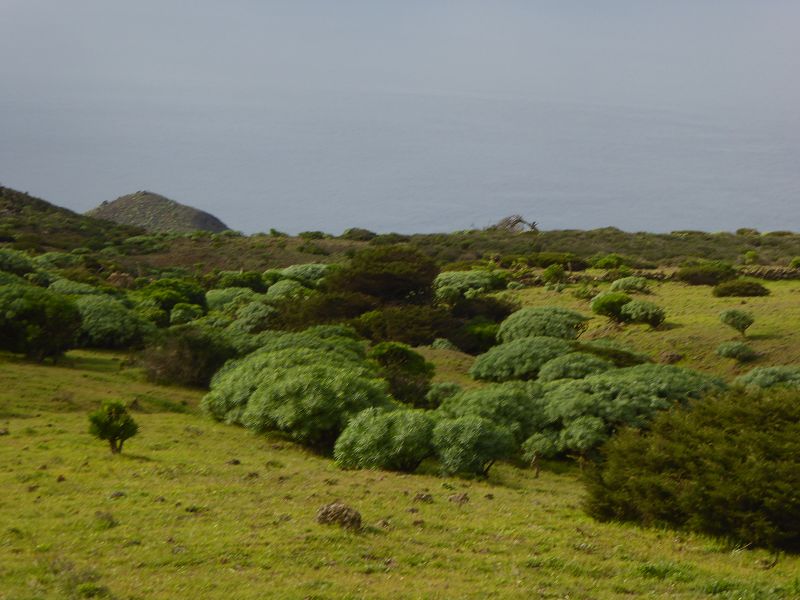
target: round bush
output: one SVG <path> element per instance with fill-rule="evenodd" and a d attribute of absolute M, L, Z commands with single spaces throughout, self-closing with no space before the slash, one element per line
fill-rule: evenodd
<path fill-rule="evenodd" d="M 644 277 L 630 276 L 613 281 L 610 287 L 610 291 L 614 292 L 635 293 L 641 293 L 646 294 L 650 293 L 650 288 L 648 280 Z"/>
<path fill-rule="evenodd" d="M 170 325 L 183 325 L 199 318 L 203 316 L 203 310 L 201 306 L 184 303 L 179 303 L 174 306 L 170 312 Z"/>
<path fill-rule="evenodd" d="M 0 348 L 13 352 L 23 353 L 30 358 L 40 361 L 50 357 L 56 358 L 68 349 L 74 347 L 81 324 L 81 315 L 74 302 L 63 296 L 44 289 L 28 285 L 0 285 Z"/>
<path fill-rule="evenodd" d="M 501 425 L 513 435 L 518 445 L 535 430 L 546 425 L 543 411 L 541 386 L 535 383 L 508 382 L 501 384 L 496 384 L 466 391 L 448 398 L 439 408 L 439 412 L 449 418 L 457 418 L 467 416 L 482 417 L 497 425 Z"/>
<path fill-rule="evenodd" d="M 538 336 L 555 337 L 569 340 L 577 338 L 585 329 L 589 318 L 574 311 L 557 307 L 530 307 L 521 309 L 513 313 L 501 323 L 497 336 L 501 342 L 508 342 L 518 339 Z"/>
<path fill-rule="evenodd" d="M 542 281 L 547 284 L 556 284 L 565 282 L 567 278 L 566 271 L 562 265 L 558 264 L 553 264 L 544 269 L 541 275 Z"/>
<path fill-rule="evenodd" d="M 142 343 L 146 334 L 152 329 L 152 325 L 127 308 L 119 301 L 105 295 L 86 295 L 76 298 L 75 303 L 80 313 L 82 322 L 79 337 L 80 345 L 89 347 L 115 349 L 136 346 Z"/>
<path fill-rule="evenodd" d="M 800 465 L 800 406 L 794 392 L 778 394 L 756 394 L 728 393 L 693 403 L 690 409 L 664 412 L 655 419 L 650 432 L 644 434 L 632 431 L 623 432 L 610 441 L 604 449 L 605 459 L 590 471 L 587 483 L 588 494 L 587 511 L 601 521 L 631 521 L 648 526 L 670 526 L 722 537 L 740 544 L 761 546 L 773 549 L 800 550 Z"/>
<path fill-rule="evenodd" d="M 322 451 L 331 451 L 336 439 L 346 427 L 350 419 L 368 407 L 392 407 L 385 381 L 365 378 L 360 370 L 349 368 L 317 364 L 309 366 L 300 366 L 273 371 L 267 374 L 252 394 L 242 417 L 245 426 L 259 432 L 274 430 L 283 432 L 296 441 Z"/>
<path fill-rule="evenodd" d="M 613 363 L 592 354 L 581 352 L 573 352 L 548 361 L 542 366 L 539 372 L 539 380 L 544 383 L 563 379 L 581 379 L 587 376 L 607 371 L 614 368 Z"/>
<path fill-rule="evenodd" d="M 206 292 L 206 300 L 209 310 L 224 310 L 230 305 L 240 305 L 254 300 L 259 297 L 254 291 L 249 288 L 239 287 L 230 287 L 228 288 L 214 289 Z"/>
<path fill-rule="evenodd" d="M 730 265 L 726 263 L 710 261 L 686 265 L 680 268 L 675 275 L 677 279 L 690 285 L 710 285 L 715 286 L 722 282 L 735 278 L 737 274 L 735 269 Z"/>
<path fill-rule="evenodd" d="M 141 359 L 149 379 L 157 383 L 178 384 L 207 387 L 213 375 L 226 361 L 234 356 L 234 350 L 220 332 L 211 329 L 190 324 L 171 327 L 146 346 L 142 353 Z"/>
<path fill-rule="evenodd" d="M 557 338 L 540 336 L 518 339 L 494 347 L 484 354 L 478 356 L 470 370 L 470 375 L 475 379 L 500 382 L 504 381 L 534 379 L 538 376 L 540 368 L 550 360 L 574 351 L 571 342 Z"/>
<path fill-rule="evenodd" d="M 431 348 L 439 350 L 459 351 L 459 348 L 449 340 L 446 338 L 435 338 L 431 344 Z"/>
<path fill-rule="evenodd" d="M 426 404 L 429 408 L 434 409 L 438 407 L 449 398 L 458 394 L 463 390 L 458 384 L 450 382 L 440 382 L 431 385 L 425 398 Z"/>
<path fill-rule="evenodd" d="M 719 315 L 720 321 L 738 331 L 742 336 L 746 335 L 746 331 L 754 322 L 754 318 L 750 313 L 736 309 L 728 309 L 723 311 Z"/>
<path fill-rule="evenodd" d="M 317 287 L 327 274 L 331 267 L 327 264 L 317 263 L 307 263 L 305 264 L 293 265 L 285 268 L 280 271 L 281 275 L 284 279 L 294 280 L 309 288 Z"/>
<path fill-rule="evenodd" d="M 439 274 L 434 281 L 434 290 L 436 299 L 443 302 L 454 303 L 461 299 L 480 294 L 505 287 L 505 278 L 496 273 L 483 269 L 477 269 L 468 271 L 446 271 Z"/>
<path fill-rule="evenodd" d="M 741 363 L 750 362 L 758 358 L 759 354 L 749 346 L 743 342 L 726 342 L 721 344 L 717 347 L 716 354 L 721 357 L 734 359 Z"/>
<path fill-rule="evenodd" d="M 35 270 L 35 264 L 32 258 L 22 251 L 15 250 L 8 248 L 0 248 L 0 271 L 11 273 L 20 276 L 22 276 Z"/>
<path fill-rule="evenodd" d="M 591 308 L 594 313 L 600 315 L 605 316 L 611 319 L 620 322 L 625 320 L 622 314 L 622 309 L 624 305 L 632 301 L 631 297 L 621 292 L 610 292 L 599 293 L 591 302 Z"/>
<path fill-rule="evenodd" d="M 433 420 L 422 411 L 400 410 L 388 412 L 375 408 L 371 408 L 360 412 L 352 419 L 337 440 L 334 449 L 334 458 L 339 466 L 346 469 L 383 469 L 396 471 L 413 472 L 425 458 L 431 456 L 434 452 L 432 442 Z"/>
<path fill-rule="evenodd" d="M 800 367 L 794 366 L 776 366 L 772 367 L 756 367 L 746 374 L 741 376 L 734 380 L 734 385 L 744 387 L 752 387 L 764 389 L 780 386 L 795 389 L 800 389 Z"/>
<path fill-rule="evenodd" d="M 411 349 L 408 345 L 396 342 L 384 342 L 376 345 L 367 356 L 378 364 L 380 375 L 388 381 L 392 395 L 401 402 L 421 408 L 429 408 L 426 398 L 435 370 L 434 365 L 426 361 L 422 355 Z"/>
<path fill-rule="evenodd" d="M 496 425 L 487 419 L 474 416 L 466 416 L 454 419 L 445 419 L 437 423 L 433 431 L 432 441 L 443 471 L 449 474 L 463 473 L 468 474 L 487 475 L 490 468 L 496 461 L 509 456 L 515 445 L 513 436 L 507 429 Z"/>
<path fill-rule="evenodd" d="M 717 297 L 753 297 L 766 296 L 770 294 L 770 290 L 757 281 L 742 279 L 726 281 L 715 286 L 712 291 L 713 295 Z"/>
<path fill-rule="evenodd" d="M 295 280 L 287 279 L 282 279 L 269 287 L 265 295 L 266 300 L 272 303 L 290 300 L 298 300 L 308 295 L 310 290 Z"/>
<path fill-rule="evenodd" d="M 77 282 L 62 278 L 58 278 L 47 287 L 53 292 L 65 295 L 77 296 L 86 295 L 102 295 L 103 291 L 91 285 L 83 283 Z"/>
<path fill-rule="evenodd" d="M 274 318 L 276 311 L 274 307 L 268 306 L 261 302 L 255 301 L 242 305 L 236 312 L 235 319 L 231 327 L 246 333 L 257 333 L 268 329 Z"/>
<path fill-rule="evenodd" d="M 620 316 L 622 320 L 630 322 L 647 324 L 654 329 L 661 325 L 664 321 L 666 317 L 664 309 L 651 302 L 640 300 L 632 300 L 623 305 L 620 311 Z"/>

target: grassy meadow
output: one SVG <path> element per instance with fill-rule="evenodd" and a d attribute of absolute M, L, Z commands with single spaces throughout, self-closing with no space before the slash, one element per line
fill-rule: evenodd
<path fill-rule="evenodd" d="M 0 600 L 67 598 L 168 599 L 183 598 L 731 598 L 800 598 L 800 557 L 770 554 L 692 534 L 594 522 L 581 511 L 582 489 L 578 468 L 566 463 L 548 463 L 537 480 L 532 471 L 505 463 L 493 468 L 487 481 L 438 477 L 434 465 L 424 465 L 419 475 L 340 470 L 330 461 L 275 436 L 258 436 L 240 428 L 215 423 L 197 410 L 203 391 L 152 385 L 119 354 L 73 350 L 57 365 L 38 365 L 0 354 Z M 744 307 L 757 318 L 749 333 L 750 344 L 764 355 L 755 365 L 800 363 L 798 282 L 766 283 L 773 294 L 761 299 L 714 298 L 708 287 L 690 287 L 674 283 L 655 284 L 649 299 L 667 309 L 667 324 L 657 332 L 640 325 L 610 326 L 604 318 L 593 318 L 584 338 L 609 336 L 657 358 L 664 350 L 684 355 L 681 365 L 731 378 L 746 370 L 714 354 L 717 345 L 738 336 L 716 319 L 720 309 Z M 117 457 L 88 433 L 87 412 L 109 397 L 129 404 L 141 430 Z M 366 528 L 359 534 L 315 523 L 316 509 L 337 499 L 360 510 Z M 438 365 L 437 379 L 467 383 L 471 358 L 454 351 L 425 349 L 425 356 Z M 525 305 L 560 305 L 589 313 L 587 303 L 569 294 L 531 288 L 512 293 Z M 450 496 L 467 493 L 468 502 L 450 502 Z M 421 501 L 417 494 L 431 494 L 433 502 Z"/>

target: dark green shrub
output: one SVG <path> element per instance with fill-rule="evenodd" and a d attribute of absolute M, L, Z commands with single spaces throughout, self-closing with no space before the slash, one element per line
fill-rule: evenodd
<path fill-rule="evenodd" d="M 649 282 L 645 277 L 629 276 L 613 281 L 609 289 L 613 292 L 650 294 L 650 289 Z"/>
<path fill-rule="evenodd" d="M 754 318 L 750 313 L 736 309 L 728 309 L 723 311 L 718 315 L 721 322 L 729 326 L 737 331 L 744 337 L 746 336 L 746 331 L 754 322 Z"/>
<path fill-rule="evenodd" d="M 621 322 L 625 320 L 622 313 L 622 309 L 624 305 L 632 301 L 632 298 L 626 294 L 621 292 L 604 292 L 599 294 L 592 300 L 591 305 L 592 311 L 596 314 L 605 316 L 615 321 Z"/>
<path fill-rule="evenodd" d="M 283 432 L 296 441 L 324 452 L 332 450 L 335 441 L 353 417 L 363 410 L 371 407 L 388 408 L 392 407 L 385 381 L 366 378 L 361 370 L 341 366 L 337 367 L 319 364 L 272 371 L 265 376 L 261 383 L 251 394 L 242 418 L 246 427 L 261 432 L 273 430 Z"/>
<path fill-rule="evenodd" d="M 271 303 L 289 302 L 301 300 L 305 298 L 310 294 L 310 290 L 297 281 L 290 279 L 283 279 L 269 286 L 264 296 L 265 300 Z"/>
<path fill-rule="evenodd" d="M 658 327 L 664 322 L 666 315 L 664 309 L 651 302 L 635 299 L 624 304 L 621 309 L 620 314 L 622 320 L 630 322 L 647 324 L 654 329 Z"/>
<path fill-rule="evenodd" d="M 184 303 L 179 303 L 174 306 L 170 312 L 170 325 L 183 325 L 195 320 L 203 316 L 203 310 L 201 306 Z"/>
<path fill-rule="evenodd" d="M 280 271 L 282 278 L 287 279 L 294 280 L 307 287 L 312 288 L 317 287 L 329 272 L 331 266 L 327 264 L 317 263 L 306 263 L 290 266 L 285 268 Z"/>
<path fill-rule="evenodd" d="M 709 261 L 707 262 L 698 262 L 683 266 L 679 268 L 675 275 L 677 279 L 690 285 L 708 285 L 715 286 L 722 282 L 735 278 L 737 274 L 735 269 L 729 264 L 715 261 Z"/>
<path fill-rule="evenodd" d="M 204 290 L 194 281 L 172 278 L 163 278 L 148 284 L 135 293 L 140 301 L 152 303 L 168 314 L 176 304 L 183 303 L 196 305 L 202 307 L 204 311 L 207 307 Z"/>
<path fill-rule="evenodd" d="M 21 353 L 39 362 L 50 357 L 56 358 L 75 345 L 81 325 L 81 315 L 74 302 L 65 297 L 47 290 L 28 285 L 0 285 L 0 349 Z"/>
<path fill-rule="evenodd" d="M 546 422 L 543 411 L 541 386 L 535 383 L 507 382 L 465 391 L 447 398 L 438 411 L 447 418 L 456 418 L 468 416 L 481 417 L 505 428 L 514 436 L 517 445 L 521 444 L 533 431 L 544 426 Z"/>
<path fill-rule="evenodd" d="M 770 291 L 763 285 L 756 281 L 741 279 L 722 282 L 715 286 L 712 291 L 713 295 L 717 297 L 756 297 L 769 295 Z"/>
<path fill-rule="evenodd" d="M 230 306 L 236 306 L 248 303 L 260 297 L 249 288 L 243 287 L 234 287 L 232 288 L 224 288 L 209 290 L 206 294 L 206 301 L 209 310 L 225 310 Z"/>
<path fill-rule="evenodd" d="M 360 228 L 349 228 L 342 233 L 339 237 L 342 239 L 353 241 L 369 241 L 376 237 L 378 234 L 366 229 Z"/>
<path fill-rule="evenodd" d="M 89 415 L 90 428 L 89 432 L 96 437 L 109 443 L 111 454 L 117 454 L 122 452 L 124 442 L 138 433 L 138 426 L 128 412 L 124 404 L 118 401 L 105 401 L 99 409 Z"/>
<path fill-rule="evenodd" d="M 640 353 L 615 341 L 607 339 L 596 339 L 598 340 L 583 341 L 576 344 L 575 349 L 576 351 L 589 353 L 610 361 L 617 367 L 629 367 L 651 362 L 651 360 L 646 354 Z"/>
<path fill-rule="evenodd" d="M 423 356 L 411 349 L 408 345 L 396 342 L 385 342 L 377 344 L 369 353 L 367 357 L 378 363 L 380 376 L 387 380 L 392 394 L 399 401 L 420 408 L 429 408 L 426 397 L 435 371 L 434 365 L 426 361 Z"/>
<path fill-rule="evenodd" d="M 485 352 L 492 348 L 497 342 L 496 336 L 500 326 L 496 322 L 484 317 L 478 316 L 467 321 L 453 333 L 451 337 L 458 348 L 465 353 L 473 354 L 477 354 Z"/>
<path fill-rule="evenodd" d="M 152 325 L 127 308 L 119 301 L 105 295 L 85 295 L 76 299 L 75 303 L 81 315 L 81 326 L 78 339 L 81 346 L 113 349 L 139 346 L 144 340 L 145 336 L 152 330 Z"/>
<path fill-rule="evenodd" d="M 455 383 L 449 382 L 440 382 L 431 385 L 427 394 L 426 395 L 426 405 L 432 409 L 434 409 L 438 407 L 449 398 L 459 394 L 462 390 L 461 386 Z"/>
<path fill-rule="evenodd" d="M 611 254 L 602 255 L 591 259 L 591 266 L 597 269 L 619 269 L 623 267 L 633 267 L 637 265 L 635 259 L 615 253 L 609 253 Z"/>
<path fill-rule="evenodd" d="M 379 301 L 363 294 L 344 292 L 317 292 L 310 295 L 301 301 L 289 300 L 273 304 L 278 311 L 274 318 L 275 328 L 290 329 L 303 329 L 312 324 L 334 323 L 351 320 L 376 309 Z"/>
<path fill-rule="evenodd" d="M 432 456 L 434 452 L 432 442 L 433 421 L 424 411 L 398 410 L 387 412 L 381 409 L 369 408 L 359 413 L 351 419 L 334 445 L 334 458 L 339 466 L 346 469 L 383 469 L 395 471 L 413 472 L 425 458 Z"/>
<path fill-rule="evenodd" d="M 208 385 L 213 375 L 224 363 L 235 355 L 235 351 L 221 333 L 207 328 L 193 325 L 181 325 L 170 328 L 147 345 L 142 352 L 141 361 L 150 380 L 159 383 L 191 385 L 204 387 Z"/>
<path fill-rule="evenodd" d="M 574 311 L 558 307 L 529 307 L 518 310 L 505 319 L 500 326 L 497 337 L 503 343 L 523 338 L 539 336 L 556 337 L 569 340 L 576 339 L 586 328 L 586 324 L 589 318 Z"/>
<path fill-rule="evenodd" d="M 325 232 L 317 230 L 312 231 L 305 231 L 298 233 L 298 237 L 305 240 L 318 240 L 325 239 L 329 237 Z"/>
<path fill-rule="evenodd" d="M 527 257 L 527 263 L 531 266 L 546 268 L 554 264 L 558 264 L 570 271 L 580 271 L 585 270 L 588 266 L 588 262 L 574 254 L 569 253 L 549 252 L 540 252 Z"/>
<path fill-rule="evenodd" d="M 260 273 L 251 271 L 223 271 L 218 275 L 215 288 L 246 288 L 258 293 L 262 293 L 266 291 L 268 287 Z"/>
<path fill-rule="evenodd" d="M 467 474 L 488 475 L 489 470 L 496 461 L 508 457 L 512 452 L 515 445 L 513 435 L 505 428 L 496 425 L 487 419 L 474 416 L 467 416 L 454 419 L 443 419 L 434 426 L 432 441 L 443 470 L 447 474 Z"/>
<path fill-rule="evenodd" d="M 445 336 L 455 329 L 456 323 L 452 317 L 443 309 L 425 305 L 388 306 L 382 309 L 365 313 L 351 323 L 360 334 L 374 342 L 389 341 L 397 341 L 413 346 L 429 345 L 436 338 Z"/>
<path fill-rule="evenodd" d="M 35 270 L 36 266 L 32 258 L 26 253 L 21 251 L 8 248 L 0 248 L 0 271 L 11 273 L 15 275 L 22 276 Z"/>
<path fill-rule="evenodd" d="M 544 364 L 539 371 L 539 380 L 543 382 L 549 382 L 564 379 L 581 379 L 587 376 L 604 372 L 614 368 L 614 363 L 592 354 L 580 352 L 573 352 L 553 359 Z"/>
<path fill-rule="evenodd" d="M 328 276 L 326 284 L 329 289 L 336 291 L 361 293 L 378 298 L 386 302 L 404 302 L 419 303 L 431 298 L 433 282 L 439 271 L 433 260 L 419 251 L 408 246 L 389 245 L 362 249 L 354 255 L 349 264 L 335 271 Z"/>
<path fill-rule="evenodd" d="M 749 346 L 743 342 L 733 341 L 735 342 L 725 342 L 719 345 L 715 353 L 721 357 L 734 359 L 741 363 L 750 362 L 758 358 L 759 354 Z"/>
<path fill-rule="evenodd" d="M 663 413 L 656 418 L 649 433 L 626 431 L 612 439 L 604 449 L 604 460 L 588 473 L 586 510 L 598 520 L 631 521 L 647 526 L 670 526 L 722 537 L 740 544 L 761 546 L 773 549 L 800 550 L 800 461 L 800 405 L 795 391 L 777 394 L 756 394 L 728 393 L 693 403 L 689 410 L 676 410 Z"/>
<path fill-rule="evenodd" d="M 236 312 L 234 321 L 229 327 L 245 333 L 256 333 L 264 331 L 270 327 L 274 320 L 274 316 L 277 312 L 276 308 L 266 305 L 261 302 L 254 301 L 240 307 Z"/>
<path fill-rule="evenodd" d="M 800 389 L 800 367 L 794 366 L 776 366 L 772 367 L 756 367 L 746 374 L 739 377 L 734 381 L 734 385 L 742 387 L 766 389 L 776 387 L 786 387 L 794 389 Z"/>
<path fill-rule="evenodd" d="M 540 336 L 519 339 L 496 346 L 478 357 L 470 370 L 471 376 L 476 379 L 499 382 L 513 380 L 535 379 L 538 375 L 540 369 L 544 364 L 553 359 L 573 351 L 573 347 L 570 342 L 557 338 Z"/>
<path fill-rule="evenodd" d="M 72 296 L 93 295 L 102 295 L 104 292 L 97 287 L 84 283 L 73 281 L 63 278 L 57 278 L 49 284 L 48 289 L 53 292 L 64 295 Z"/>

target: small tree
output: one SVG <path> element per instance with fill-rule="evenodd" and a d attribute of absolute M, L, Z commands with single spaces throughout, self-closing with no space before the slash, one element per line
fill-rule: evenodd
<path fill-rule="evenodd" d="M 754 322 L 754 318 L 750 313 L 736 309 L 727 309 L 729 310 L 722 311 L 719 316 L 720 321 L 736 330 L 744 337 L 746 337 L 746 331 Z"/>
<path fill-rule="evenodd" d="M 89 415 L 90 426 L 89 433 L 102 440 L 107 440 L 112 454 L 122 453 L 123 444 L 126 440 L 134 436 L 138 431 L 138 426 L 130 415 L 122 402 L 111 400 L 103 403 L 100 409 Z"/>

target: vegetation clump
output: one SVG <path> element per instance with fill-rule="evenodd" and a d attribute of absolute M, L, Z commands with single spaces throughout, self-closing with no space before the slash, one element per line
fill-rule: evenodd
<path fill-rule="evenodd" d="M 437 275 L 433 283 L 436 300 L 442 302 L 452 304 L 464 299 L 469 299 L 485 293 L 505 287 L 507 279 L 498 272 L 481 269 L 475 269 L 467 271 L 445 271 Z"/>
<path fill-rule="evenodd" d="M 621 322 L 625 320 L 622 310 L 625 305 L 632 301 L 632 298 L 623 292 L 617 292 L 609 291 L 598 294 L 591 302 L 591 308 L 594 313 L 603 316 L 605 316 L 614 321 Z"/>
<path fill-rule="evenodd" d="M 759 357 L 759 354 L 748 345 L 746 343 L 738 341 L 733 341 L 729 342 L 724 342 L 717 347 L 716 354 L 721 357 L 733 359 L 741 363 L 751 362 L 755 360 Z"/>
<path fill-rule="evenodd" d="M 62 295 L 30 285 L 12 285 L 0 286 L 0 348 L 13 352 L 21 353 L 34 360 L 41 361 L 47 358 L 58 358 L 67 350 L 75 346 L 81 326 L 81 314 L 75 303 Z"/>
<path fill-rule="evenodd" d="M 692 403 L 688 409 L 665 412 L 656 417 L 649 432 L 626 430 L 608 442 L 603 452 L 603 460 L 590 471 L 587 484 L 589 494 L 586 510 L 597 519 L 631 521 L 648 526 L 671 526 L 726 538 L 737 543 L 795 551 L 800 550 L 800 499 L 795 491 L 800 488 L 800 406 L 795 393 L 756 393 L 730 392 Z"/>
<path fill-rule="evenodd" d="M 745 279 L 738 279 L 721 282 L 713 288 L 712 294 L 717 297 L 758 297 L 770 295 L 769 289 L 759 282 Z"/>
<path fill-rule="evenodd" d="M 136 347 L 140 345 L 152 329 L 152 325 L 125 306 L 122 302 L 105 295 L 86 295 L 76 298 L 75 303 L 81 315 L 81 326 L 79 334 L 79 342 L 81 346 L 96 348 L 114 349 Z"/>
<path fill-rule="evenodd" d="M 138 433 L 138 426 L 123 403 L 118 401 L 105 401 L 99 409 L 89 415 L 90 433 L 99 439 L 108 441 L 112 455 L 122 452 L 124 442 Z"/>
<path fill-rule="evenodd" d="M 411 349 L 408 345 L 397 342 L 384 342 L 376 345 L 367 356 L 378 364 L 380 375 L 388 381 L 392 395 L 401 402 L 420 408 L 429 408 L 426 397 L 435 371 L 434 365 L 426 360 L 423 356 Z"/>
<path fill-rule="evenodd" d="M 433 430 L 432 441 L 443 472 L 449 474 L 462 474 L 487 475 L 492 465 L 498 460 L 509 457 L 515 445 L 513 436 L 508 430 L 487 419 L 476 416 L 465 416 L 453 419 L 445 419 L 438 422 Z"/>
<path fill-rule="evenodd" d="M 497 335 L 498 339 L 504 343 L 523 338 L 541 336 L 554 337 L 569 340 L 576 339 L 586 328 L 589 318 L 577 312 L 558 307 L 527 307 L 514 312 L 501 323 Z"/>
<path fill-rule="evenodd" d="M 648 281 L 645 277 L 629 276 L 613 281 L 609 289 L 611 292 L 621 292 L 629 294 L 636 294 L 634 293 L 646 294 L 650 294 L 650 286 Z"/>
<path fill-rule="evenodd" d="M 536 379 L 542 366 L 553 359 L 573 351 L 573 346 L 569 341 L 554 337 L 538 336 L 517 339 L 496 346 L 477 358 L 470 370 L 470 374 L 473 378 L 481 380 L 500 382 L 512 380 L 519 380 Z"/>
<path fill-rule="evenodd" d="M 746 374 L 739 377 L 734 381 L 734 385 L 741 387 L 766 389 L 776 387 L 786 387 L 794 389 L 800 389 L 800 367 L 794 366 L 774 366 L 770 367 L 756 367 Z"/>
<path fill-rule="evenodd" d="M 620 318 L 625 321 L 635 323 L 641 323 L 649 325 L 653 329 L 658 328 L 664 321 L 666 317 L 665 310 L 654 303 L 642 300 L 635 299 L 624 304 L 620 311 Z"/>
<path fill-rule="evenodd" d="M 736 330 L 744 337 L 746 337 L 746 331 L 754 322 L 754 317 L 748 312 L 736 309 L 728 309 L 723 311 L 719 314 L 719 318 L 722 323 Z"/>
<path fill-rule="evenodd" d="M 683 266 L 676 272 L 675 276 L 678 280 L 691 285 L 706 285 L 715 286 L 725 281 L 735 278 L 737 274 L 735 269 L 728 263 L 717 261 L 702 261 L 688 264 Z"/>
<path fill-rule="evenodd" d="M 423 460 L 433 454 L 432 437 L 433 421 L 425 412 L 412 410 L 402 410 L 386 411 L 376 408 L 368 408 L 353 417 L 337 440 L 334 447 L 334 458 L 339 466 L 346 469 L 382 469 L 396 471 L 413 472 Z"/>
<path fill-rule="evenodd" d="M 185 385 L 207 387 L 214 374 L 224 363 L 235 355 L 235 351 L 231 345 L 219 331 L 197 325 L 189 324 L 171 327 L 162 334 L 151 341 L 142 351 L 141 361 L 150 380 L 159 383 L 177 383 Z"/>
<path fill-rule="evenodd" d="M 574 352 L 552 359 L 543 365 L 539 373 L 539 382 L 550 382 L 565 379 L 582 379 L 587 376 L 605 372 L 615 367 L 613 363 L 593 354 L 582 352 Z"/>

